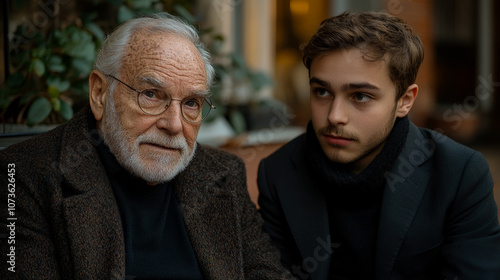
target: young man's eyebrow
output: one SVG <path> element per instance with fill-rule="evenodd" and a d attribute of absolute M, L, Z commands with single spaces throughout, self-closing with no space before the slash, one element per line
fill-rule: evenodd
<path fill-rule="evenodd" d="M 328 82 L 315 77 L 311 77 L 313 78 L 310 78 L 309 83 L 310 85 L 314 83 L 318 84 L 319 85 L 324 87 L 328 87 L 329 89 L 330 85 Z"/>
<path fill-rule="evenodd" d="M 342 86 L 342 90 L 347 91 L 345 90 L 354 89 L 365 89 L 380 90 L 380 88 L 375 85 L 372 84 L 367 82 L 361 82 L 357 83 L 351 83 L 345 84 Z"/>
<path fill-rule="evenodd" d="M 366 82 L 356 82 L 354 83 L 349 83 L 342 85 L 341 90 L 346 91 L 352 89 L 365 89 L 380 90 L 380 88 L 373 84 Z M 327 88 L 330 88 L 330 83 L 328 82 L 315 77 L 311 77 L 313 78 L 310 78 L 309 83 L 310 85 L 314 83 Z"/>

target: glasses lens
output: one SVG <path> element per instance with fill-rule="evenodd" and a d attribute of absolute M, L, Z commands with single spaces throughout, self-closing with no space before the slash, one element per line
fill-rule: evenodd
<path fill-rule="evenodd" d="M 202 120 L 206 118 L 209 114 L 212 108 L 212 104 L 210 100 L 209 99 L 205 99 L 203 104 L 202 113 Z"/>
<path fill-rule="evenodd" d="M 140 107 L 144 112 L 148 114 L 155 115 L 163 113 L 171 102 L 170 96 L 166 93 L 162 91 L 154 89 L 146 89 L 139 93 L 138 98 L 138 102 Z"/>
<path fill-rule="evenodd" d="M 210 113 L 211 107 L 209 101 L 202 97 L 194 97 L 188 98 L 183 100 L 181 105 L 182 107 L 182 113 L 185 120 L 192 123 L 196 123 L 200 122 Z"/>

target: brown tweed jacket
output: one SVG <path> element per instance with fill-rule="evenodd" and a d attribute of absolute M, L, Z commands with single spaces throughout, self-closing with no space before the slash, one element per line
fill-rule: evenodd
<path fill-rule="evenodd" d="M 6 203 L 9 192 L 15 194 L 15 207 L 10 215 L 16 218 L 14 231 L 6 226 L 13 221 L 8 219 L 7 206 L 2 202 L 0 231 L 2 263 L 1 279 L 124 279 L 125 269 L 125 253 L 123 233 L 117 204 L 102 164 L 92 142 L 96 139 L 97 132 L 88 132 L 87 118 L 90 111 L 88 107 L 66 123 L 49 132 L 12 146 L 0 152 L 1 171 L 0 176 L 0 199 Z M 268 236 L 262 233 L 262 220 L 247 192 L 245 169 L 241 160 L 227 153 L 209 147 L 199 146 L 189 167 L 174 179 L 173 184 L 180 204 L 186 227 L 200 267 L 205 279 L 290 279 L 289 274 L 280 265 L 278 252 L 270 245 Z M 15 189 L 8 187 L 7 164 L 15 164 Z M 6 267 L 11 245 L 15 248 L 15 272 L 8 271 Z M 8 236 L 13 235 L 15 244 L 7 244 Z"/>

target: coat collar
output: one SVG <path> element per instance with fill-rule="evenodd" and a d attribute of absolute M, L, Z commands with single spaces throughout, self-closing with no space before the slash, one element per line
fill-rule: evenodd
<path fill-rule="evenodd" d="M 431 171 L 430 166 L 425 164 L 433 156 L 435 144 L 432 140 L 425 137 L 415 125 L 410 124 L 410 130 L 404 147 L 395 164 L 390 171 L 385 174 L 387 182 L 384 192 L 383 201 L 380 216 L 377 245 L 376 264 L 376 271 L 377 279 L 389 279 L 393 267 L 406 234 L 413 220 L 420 205 L 430 178 Z"/>
<path fill-rule="evenodd" d="M 289 176 L 283 177 L 282 185 L 287 186 L 286 190 L 281 188 L 279 189 L 283 208 L 287 221 L 289 224 L 304 262 L 302 268 L 308 272 L 312 280 L 321 279 L 327 279 L 331 260 L 331 255 L 335 249 L 335 244 L 331 244 L 330 233 L 328 223 L 327 206 L 323 195 L 318 188 L 312 188 L 311 185 L 315 183 L 306 179 L 311 177 L 308 173 L 309 168 L 305 160 L 306 146 L 305 136 L 300 136 L 304 139 L 299 142 L 299 148 L 296 153 L 292 153 L 291 158 L 293 164 L 295 168 L 295 172 Z"/>
<path fill-rule="evenodd" d="M 213 149 L 199 145 L 191 162 L 187 168 L 173 180 L 174 186 L 184 220 L 185 226 L 202 272 L 207 279 L 238 279 L 244 275 L 241 269 L 243 265 L 239 232 L 240 224 L 240 213 L 238 209 L 241 205 L 237 200 L 236 186 L 227 186 L 226 179 L 235 167 L 220 163 L 216 155 L 218 152 Z M 243 178 L 242 184 L 246 183 L 247 179 Z M 220 269 L 223 263 L 225 269 Z"/>
<path fill-rule="evenodd" d="M 125 275 L 125 252 L 123 234 L 119 211 L 112 189 L 107 179 L 107 175 L 94 146 L 96 140 L 97 130 L 89 133 L 87 119 L 91 112 L 89 106 L 87 108 L 75 115 L 73 119 L 63 126 L 61 145 L 62 150 L 59 159 L 59 169 L 62 175 L 63 213 L 65 219 L 70 248 L 73 261 L 74 279 L 85 279 L 100 278 L 123 279 Z"/>
<path fill-rule="evenodd" d="M 88 106 L 63 127 L 62 149 L 59 159 L 59 167 L 63 181 L 63 211 L 67 226 L 69 242 L 73 259 L 73 269 L 83 279 L 101 278 L 123 279 L 125 275 L 125 250 L 123 232 L 117 203 L 106 173 L 94 145 L 101 141 L 96 131 L 88 131 L 88 117 L 92 114 Z M 186 228 L 201 269 L 205 276 L 209 278 L 236 279 L 235 274 L 242 265 L 240 250 L 236 250 L 229 240 L 239 240 L 236 195 L 232 188 L 222 188 L 226 176 L 233 167 L 218 163 L 212 149 L 199 146 L 189 166 L 172 181 L 180 205 Z M 220 268 L 221 262 L 227 266 L 224 273 Z M 214 223 L 225 230 L 214 230 Z M 105 271 L 104 275 L 96 274 Z"/>

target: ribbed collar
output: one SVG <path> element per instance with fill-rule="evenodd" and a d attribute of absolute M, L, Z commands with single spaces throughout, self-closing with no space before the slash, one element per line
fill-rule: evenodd
<path fill-rule="evenodd" d="M 341 199 L 353 196 L 358 197 L 364 196 L 369 197 L 376 193 L 380 193 L 382 188 L 385 183 L 385 174 L 394 163 L 401 151 L 409 131 L 409 121 L 407 116 L 396 120 L 392 130 L 391 130 L 381 151 L 367 167 L 363 171 L 358 174 L 353 173 L 347 164 L 342 164 L 330 161 L 322 150 L 311 122 L 307 125 L 307 134 L 306 138 L 307 146 L 307 155 L 311 170 L 318 178 L 322 189 L 329 195 L 336 194 Z"/>

